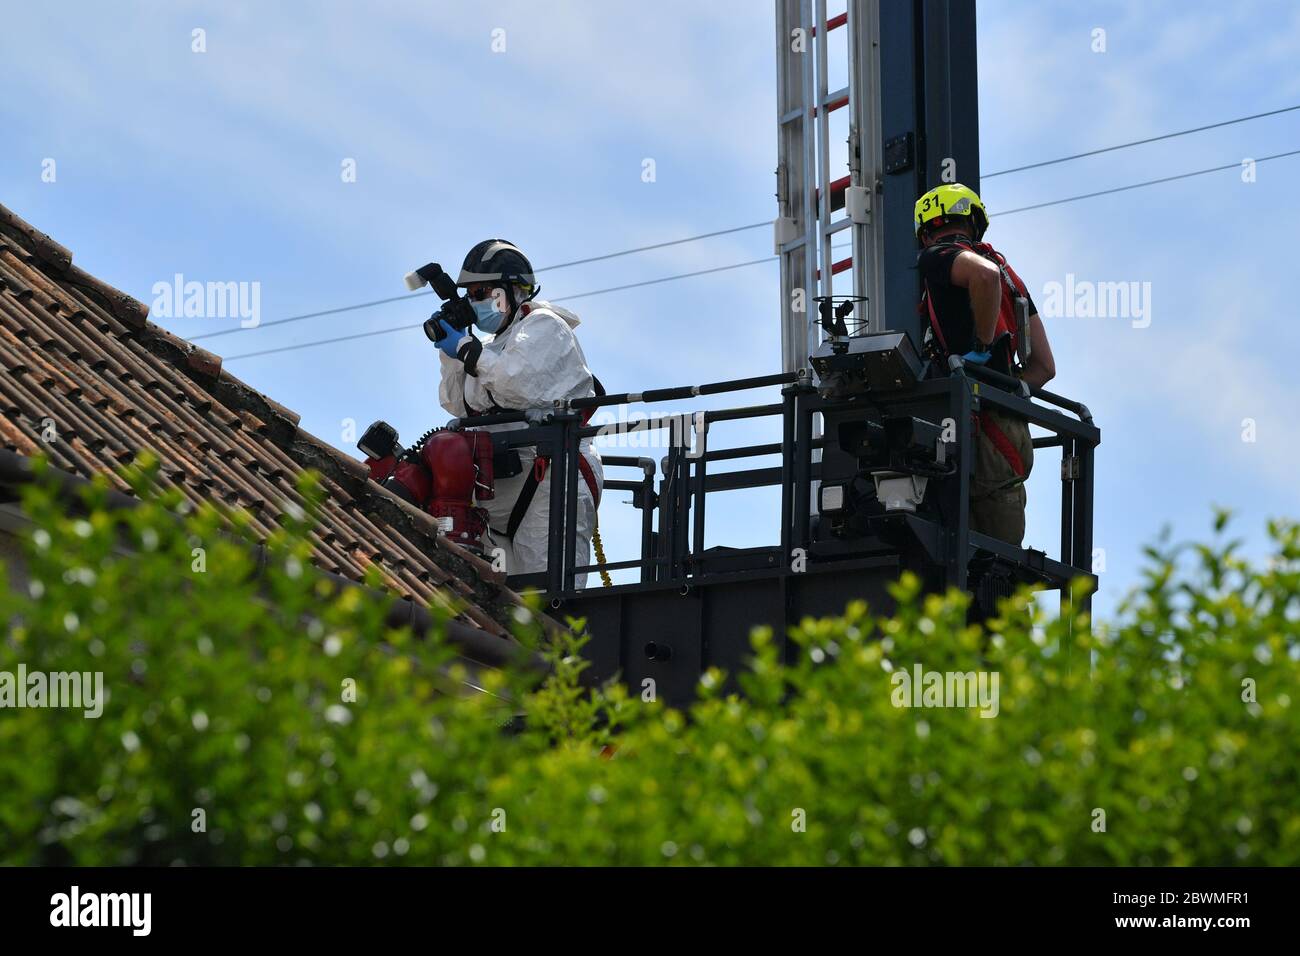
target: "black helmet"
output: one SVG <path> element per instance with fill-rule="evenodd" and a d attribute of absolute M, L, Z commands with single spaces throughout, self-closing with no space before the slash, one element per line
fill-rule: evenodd
<path fill-rule="evenodd" d="M 500 281 L 504 283 L 532 286 L 536 284 L 531 263 L 515 245 L 503 239 L 488 239 L 477 244 L 468 252 L 456 282 L 456 286 L 465 286 L 471 283 Z"/>

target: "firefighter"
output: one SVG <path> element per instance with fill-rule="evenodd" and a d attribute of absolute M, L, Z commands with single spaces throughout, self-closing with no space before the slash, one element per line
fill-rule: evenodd
<path fill-rule="evenodd" d="M 982 241 L 989 219 L 979 196 L 966 186 L 953 183 L 932 188 L 917 200 L 914 212 L 915 231 L 921 246 L 917 264 L 924 287 L 920 311 L 928 318 L 927 349 L 946 368 L 948 355 L 959 355 L 966 363 L 981 365 L 1040 388 L 1055 376 L 1055 367 L 1046 331 L 1025 285 L 997 251 Z M 975 470 L 971 495 L 971 529 L 1020 546 L 1025 530 L 1026 493 L 1024 484 L 1033 466 L 1033 449 L 1028 422 L 997 410 L 983 409 L 977 415 Z M 1017 362 L 1018 338 L 1028 334 L 1029 356 L 1022 368 Z M 1022 328 L 1016 317 L 1018 307 L 1027 318 Z"/>
<path fill-rule="evenodd" d="M 539 291 L 530 262 L 514 244 L 501 239 L 489 239 L 475 245 L 466 257 L 456 285 L 464 288 L 475 313 L 474 326 L 489 337 L 484 339 L 443 322 L 444 336 L 438 343 L 441 364 L 440 405 L 454 416 L 465 417 L 509 411 L 552 410 L 556 401 L 598 395 L 599 384 L 589 367 L 574 331 L 580 320 L 568 309 L 535 299 Z M 516 455 L 498 456 L 495 465 L 495 495 L 478 503 L 489 514 L 484 553 L 505 559 L 503 570 L 512 575 L 546 571 L 550 536 L 550 461 L 537 458 L 534 447 L 519 448 Z M 575 562 L 578 566 L 590 564 L 590 549 L 603 483 L 602 463 L 589 437 L 580 442 Z M 489 426 L 494 431 L 528 427 L 523 422 Z M 575 576 L 576 587 L 585 586 L 585 573 Z"/>

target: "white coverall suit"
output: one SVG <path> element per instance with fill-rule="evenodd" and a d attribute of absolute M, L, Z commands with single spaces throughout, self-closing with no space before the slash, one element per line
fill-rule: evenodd
<path fill-rule="evenodd" d="M 522 303 L 506 330 L 484 341 L 474 375 L 467 374 L 463 363 L 440 352 L 441 376 L 439 399 L 441 406 L 457 418 L 501 410 L 553 409 L 553 402 L 595 395 L 592 375 L 573 330 L 581 321 L 572 311 L 541 301 Z M 489 528 L 484 537 L 485 555 L 492 559 L 496 547 L 504 554 L 506 574 L 543 572 L 547 568 L 549 544 L 551 468 L 541 482 L 512 540 L 505 536 L 509 517 L 534 465 L 537 449 L 526 445 L 517 449 L 523 468 L 516 477 L 495 479 L 495 497 L 475 503 L 487 511 Z M 578 474 L 578 492 L 575 566 L 590 565 L 590 544 L 595 525 L 597 503 L 582 473 Z M 603 469 L 591 438 L 583 438 L 579 450 L 590 465 L 598 489 L 603 489 Z M 523 422 L 484 427 L 489 432 L 528 427 Z M 575 578 L 576 587 L 584 587 L 586 575 L 580 572 Z"/>

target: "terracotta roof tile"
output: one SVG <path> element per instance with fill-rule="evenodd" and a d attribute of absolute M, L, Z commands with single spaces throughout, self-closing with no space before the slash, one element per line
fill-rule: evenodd
<path fill-rule="evenodd" d="M 325 495 L 318 526 L 312 533 L 313 561 L 325 569 L 360 581 L 371 564 L 379 568 L 388 587 L 425 605 L 458 598 L 467 621 L 503 636 L 514 606 L 522 603 L 485 561 L 439 536 L 435 521 L 370 482 L 363 463 L 299 428 L 300 416 L 223 370 L 220 357 L 146 321 L 148 307 L 72 265 L 71 252 L 0 205 L 0 446 L 24 455 L 45 454 L 54 466 L 86 477 L 113 470 L 147 448 L 160 459 L 162 483 L 176 487 L 193 505 L 216 499 L 247 511 L 253 533 L 264 538 L 303 502 L 295 481 L 306 468 L 319 471 Z M 41 439 L 47 422 L 56 428 L 56 442 Z M 113 486 L 129 494 L 130 488 L 114 474 Z"/>

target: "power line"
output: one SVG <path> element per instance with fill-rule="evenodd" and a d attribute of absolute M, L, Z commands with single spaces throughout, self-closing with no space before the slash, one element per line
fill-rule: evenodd
<path fill-rule="evenodd" d="M 1004 216 L 1107 195 L 1232 169 L 1240 169 L 1240 162 L 1228 164 L 1050 201 L 1016 208 L 995 214 Z M 775 260 L 778 256 L 774 255 L 755 260 L 654 279 L 577 294 L 552 301 L 570 301 L 582 298 L 741 268 Z M 417 325 L 406 325 L 323 340 L 314 341 L 227 357 L 223 361 L 232 361 L 369 337 L 421 327 L 422 323 Z M 1300 154 L 1300 149 L 1254 159 L 1255 164 Z M 345 307 L 330 312 L 346 311 L 354 307 Z"/>
<path fill-rule="evenodd" d="M 551 271 L 572 266 L 597 262 L 641 252 L 670 247 L 699 240 L 751 230 L 761 227 L 771 227 L 772 219 L 765 220 L 747 225 L 739 226 L 654 244 L 641 246 L 626 250 L 572 261 L 535 270 L 539 272 Z"/>
<path fill-rule="evenodd" d="M 1004 216 L 1121 192 L 1158 184 L 1170 182 L 1227 170 L 1241 168 L 1241 162 L 1228 164 L 1099 191 L 1021 207 L 997 213 L 998 216 Z M 1300 155 L 1300 149 L 1258 158 L 1253 160 L 1256 164 L 1285 157 Z"/>
<path fill-rule="evenodd" d="M 734 264 L 648 280 L 559 298 L 549 301 L 563 302 L 598 295 L 693 277 L 741 268 L 775 260 L 779 256 L 771 255 L 762 258 Z"/>
<path fill-rule="evenodd" d="M 333 344 L 397 332 L 420 328 L 421 323 L 359 333 L 322 340 L 318 340 L 294 345 L 231 356 L 222 358 L 223 364 L 231 361 L 297 350 L 312 347 Z"/>
<path fill-rule="evenodd" d="M 1052 165 L 1140 145 L 1166 140 L 1202 131 L 1223 127 L 1300 109 L 1300 104 L 1201 126 L 1119 144 L 1062 157 L 998 171 L 981 175 L 982 180 L 1008 174 Z"/>
<path fill-rule="evenodd" d="M 535 270 L 535 272 L 550 272 L 570 267 L 688 243 L 708 238 L 737 233 L 771 225 L 771 219 L 760 222 L 681 238 L 557 264 Z M 337 308 L 296 315 L 246 328 L 241 327 L 194 336 L 189 339 L 194 341 L 248 331 L 252 328 L 265 328 L 392 303 L 432 294 L 432 289 L 420 292 L 365 302 Z"/>
<path fill-rule="evenodd" d="M 742 268 L 776 260 L 777 256 L 773 255 L 759 259 L 659 278 L 567 296 L 549 301 L 563 302 L 672 281 Z M 297 350 L 317 346 L 332 344 L 420 328 L 424 323 L 416 323 L 304 343 L 236 355 L 223 358 L 223 363 L 248 358 Z"/>
<path fill-rule="evenodd" d="M 1076 159 L 1105 153 L 1271 116 L 1300 109 L 1299 105 L 1291 106 L 1101 148 L 1054 159 L 983 174 L 982 180 L 1008 174 L 1062 163 Z M 750 230 L 770 225 L 772 220 L 764 220 L 759 222 L 632 248 L 611 253 L 556 264 L 535 271 L 545 272 L 624 256 Z M 422 292 L 374 300 L 337 308 L 307 313 L 259 324 L 256 328 L 265 328 L 368 308 L 432 294 L 430 289 Z M 191 342 L 252 330 L 240 327 L 190 337 Z M 1001 216 L 1042 207 L 1041 205 L 1006 211 Z M 1056 202 L 1070 202 L 1072 198 Z"/>
<path fill-rule="evenodd" d="M 250 327 L 241 327 L 193 336 L 188 339 L 194 341 L 248 331 L 254 328 L 264 328 L 291 323 L 317 317 L 332 315 L 400 301 L 405 301 L 432 294 L 432 290 L 425 291 L 345 306 L 337 308 L 298 315 L 263 323 Z"/>

